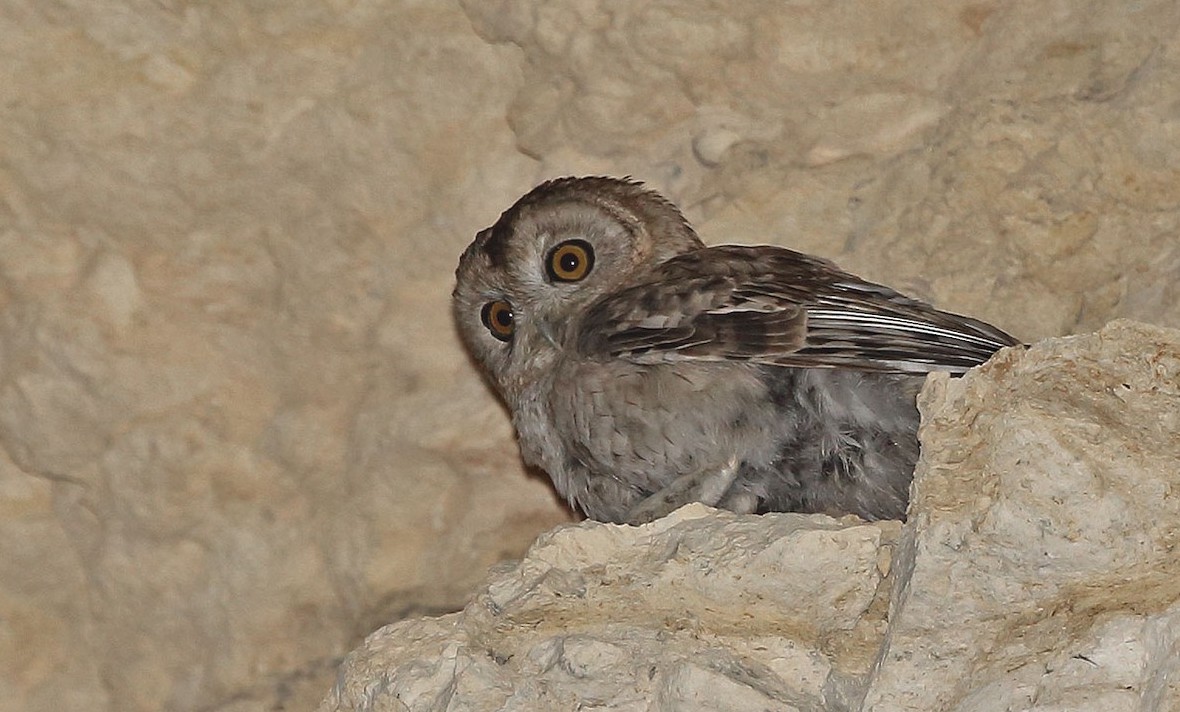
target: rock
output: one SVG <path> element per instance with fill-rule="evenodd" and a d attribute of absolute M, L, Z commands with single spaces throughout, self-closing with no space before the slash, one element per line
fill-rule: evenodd
<path fill-rule="evenodd" d="M 1043 342 L 1025 353 L 1009 350 L 960 380 L 932 376 L 921 397 L 923 455 L 914 481 L 912 510 L 895 561 L 898 585 L 894 592 L 888 640 L 864 710 L 1003 709 L 1008 707 L 1081 710 L 1170 709 L 1180 705 L 1180 688 L 1174 685 L 1180 666 L 1180 472 L 1180 332 L 1121 321 L 1093 334 Z"/>
<path fill-rule="evenodd" d="M 817 710 L 926 711 L 930 710 L 1063 709 L 1100 712 L 1177 708 L 1180 696 L 1180 559 L 1175 555 L 1180 521 L 1180 332 L 1121 320 L 1095 334 L 1044 341 L 1028 350 L 1010 349 L 960 379 L 932 375 L 921 397 L 923 456 L 916 475 L 911 515 L 905 524 L 786 514 L 739 516 L 694 505 L 641 528 L 588 522 L 561 527 L 539 538 L 522 562 L 496 572 L 462 613 L 404 621 L 378 630 L 347 658 L 320 712 L 390 709 Z"/>
<path fill-rule="evenodd" d="M 457 5 L 298 1 L 269 7 L 113 0 L 56 7 L 18 0 L 0 7 L 0 49 L 6 69 L 0 88 L 0 509 L 0 708 L 5 712 L 307 709 L 320 699 L 339 656 L 380 623 L 405 615 L 456 610 L 495 561 L 521 554 L 539 531 L 570 518 L 542 479 L 525 477 L 502 412 L 468 363 L 450 326 L 449 293 L 456 258 L 479 220 L 499 210 L 516 187 L 491 190 L 531 166 L 516 150 L 503 118 L 517 85 L 512 50 L 480 41 Z"/>
<path fill-rule="evenodd" d="M 337 689 L 321 711 L 377 709 L 395 698 L 413 710 L 436 710 L 447 689 L 458 690 L 449 702 L 463 709 L 572 709 L 590 703 L 606 709 L 660 709 L 767 710 L 812 709 L 828 696 L 847 697 L 862 689 L 884 632 L 889 585 L 888 562 L 900 525 L 896 522 L 868 524 L 850 517 L 843 520 L 788 514 L 741 517 L 694 504 L 649 525 L 633 527 L 586 522 L 557 529 L 539 538 L 522 563 L 494 576 L 462 613 L 395 624 L 378 631 L 346 661 Z"/>
<path fill-rule="evenodd" d="M 974 0 L 906 4 L 745 2 L 611 3 L 593 0 L 293 0 L 265 3 L 6 0 L 0 17 L 0 517 L 0 712 L 204 710 L 230 712 L 309 708 L 321 699 L 339 657 L 384 622 L 460 609 L 495 561 L 520 556 L 537 534 L 572 518 L 544 481 L 522 469 L 506 416 L 465 356 L 451 327 L 449 297 L 458 253 L 511 202 L 542 179 L 568 173 L 634 174 L 681 203 L 707 242 L 778 243 L 833 258 L 851 270 L 993 322 L 1027 340 L 1095 329 L 1118 316 L 1180 327 L 1180 83 L 1180 5 L 1172 1 L 996 4 Z M 708 676 L 689 666 L 668 676 L 692 686 Z"/>

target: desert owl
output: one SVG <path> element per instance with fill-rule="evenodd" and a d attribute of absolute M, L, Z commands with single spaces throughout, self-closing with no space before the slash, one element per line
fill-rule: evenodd
<path fill-rule="evenodd" d="M 553 179 L 531 190 L 477 236 L 461 257 L 453 299 L 456 324 L 468 347 L 510 409 L 524 461 L 546 470 L 560 494 L 594 520 L 644 522 L 693 500 L 743 513 L 773 511 L 852 513 L 867 519 L 904 518 L 912 472 L 918 456 L 916 394 L 927 371 L 961 373 L 1017 340 L 979 320 L 948 313 L 847 273 L 825 260 L 775 246 L 704 246 L 675 205 L 636 181 L 601 177 Z"/>

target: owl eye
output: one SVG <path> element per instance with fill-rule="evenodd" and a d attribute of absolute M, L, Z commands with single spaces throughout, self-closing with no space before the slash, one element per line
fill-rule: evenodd
<path fill-rule="evenodd" d="M 549 253 L 546 260 L 546 271 L 550 282 L 574 282 L 582 280 L 589 274 L 594 265 L 594 252 L 590 244 L 584 240 L 574 239 L 562 243 L 553 248 Z"/>
<path fill-rule="evenodd" d="M 503 300 L 497 300 L 485 304 L 481 311 L 481 321 L 493 336 L 498 339 L 506 342 L 512 337 L 514 330 L 514 317 L 511 304 Z"/>

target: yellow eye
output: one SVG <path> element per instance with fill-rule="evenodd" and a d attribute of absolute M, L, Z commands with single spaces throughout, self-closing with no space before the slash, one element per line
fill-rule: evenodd
<path fill-rule="evenodd" d="M 564 242 L 558 245 L 549 252 L 546 262 L 546 271 L 550 281 L 569 282 L 580 281 L 589 274 L 594 265 L 594 250 L 588 242 L 576 239 Z"/>
<path fill-rule="evenodd" d="M 514 331 L 514 317 L 511 304 L 503 300 L 498 300 L 485 304 L 481 311 L 481 321 L 495 338 L 506 342 L 511 338 Z"/>

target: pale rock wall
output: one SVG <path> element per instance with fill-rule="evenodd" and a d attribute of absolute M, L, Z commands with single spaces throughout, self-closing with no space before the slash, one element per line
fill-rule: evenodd
<path fill-rule="evenodd" d="M 1029 350 L 1011 349 L 962 378 L 932 377 L 921 395 L 923 453 L 906 524 L 790 514 L 738 516 L 692 505 L 650 525 L 635 527 L 588 522 L 558 529 L 539 538 L 520 564 L 494 574 L 462 613 L 403 621 L 378 630 L 349 656 L 320 712 L 467 710 L 563 710 L 767 712 L 899 712 L 1031 710 L 1085 712 L 1157 712 L 1180 709 L 1180 561 L 1180 332 L 1121 320 L 1095 334 L 1045 341 Z"/>
<path fill-rule="evenodd" d="M 505 416 L 462 354 L 450 324 L 448 298 L 457 253 L 513 199 L 543 178 L 568 173 L 636 174 L 681 203 L 708 242 L 777 242 L 835 258 L 852 270 L 995 322 L 1028 340 L 1095 328 L 1117 315 L 1180 326 L 1180 6 L 1167 0 L 1127 5 L 1095 2 L 721 3 L 302 0 L 238 3 L 130 0 L 0 1 L 0 710 L 305 710 L 323 694 L 338 656 L 379 625 L 416 612 L 458 609 L 491 562 L 520 554 L 537 533 L 569 518 L 542 479 L 522 473 Z"/>

